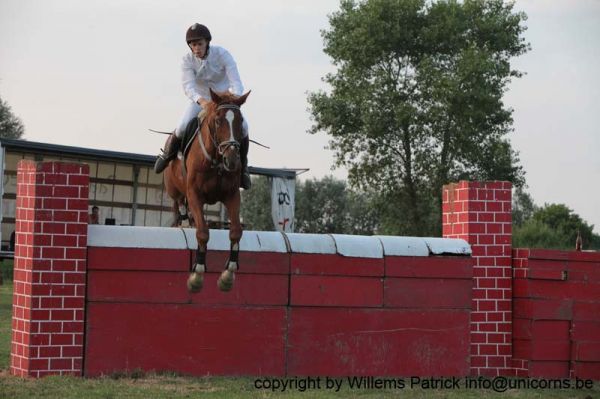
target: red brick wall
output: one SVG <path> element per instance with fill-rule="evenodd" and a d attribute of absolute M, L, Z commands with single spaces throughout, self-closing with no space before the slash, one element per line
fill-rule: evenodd
<path fill-rule="evenodd" d="M 473 271 L 474 275 L 473 298 L 471 318 L 471 370 L 473 374 L 492 376 L 513 374 L 511 361 L 512 347 L 512 288 L 511 243 L 512 226 L 511 211 L 511 184 L 507 182 L 462 182 L 443 186 L 443 236 L 449 238 L 460 238 L 466 240 L 471 246 L 475 263 Z"/>
<path fill-rule="evenodd" d="M 11 361 L 10 370 L 13 375 L 38 377 L 50 374 L 64 374 L 81 375 L 83 354 L 88 200 L 89 172 L 87 166 L 54 162 L 37 163 L 30 161 L 20 161 L 18 167 L 18 181 L 16 211 L 16 243 L 14 263 L 14 286 Z"/>

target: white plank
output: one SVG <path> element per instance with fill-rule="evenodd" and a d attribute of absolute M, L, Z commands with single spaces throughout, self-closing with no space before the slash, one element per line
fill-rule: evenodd
<path fill-rule="evenodd" d="M 330 235 L 318 234 L 285 233 L 285 235 L 290 245 L 290 249 L 292 253 L 304 253 L 327 254 L 336 254 L 336 247 L 334 239 Z"/>
<path fill-rule="evenodd" d="M 177 228 L 155 227 L 127 226 L 88 225 L 88 246 L 95 247 L 113 247 L 136 248 L 184 249 L 187 248 L 186 241 L 182 230 Z"/>
<path fill-rule="evenodd" d="M 377 258 L 383 258 L 383 247 L 381 241 L 377 238 L 373 236 L 343 235 L 337 234 L 331 234 L 336 244 L 337 251 L 340 255 L 350 257 Z"/>
<path fill-rule="evenodd" d="M 471 255 L 472 253 L 470 245 L 466 241 L 461 239 L 439 238 L 424 238 L 425 241 L 431 253 L 435 255 L 441 255 L 445 254 L 456 255 Z"/>
<path fill-rule="evenodd" d="M 425 240 L 421 237 L 384 236 L 375 236 L 380 240 L 383 246 L 384 255 L 389 256 L 429 256 L 430 252 Z"/>

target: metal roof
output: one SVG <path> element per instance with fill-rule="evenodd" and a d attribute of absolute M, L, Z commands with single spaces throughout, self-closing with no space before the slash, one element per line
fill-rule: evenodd
<path fill-rule="evenodd" d="M 103 150 L 72 146 L 35 142 L 24 140 L 0 138 L 0 145 L 10 150 L 18 150 L 30 153 L 32 152 L 55 155 L 69 155 L 84 158 L 100 159 L 135 164 L 141 164 L 149 166 L 153 166 L 157 156 L 151 155 Z M 249 166 L 249 173 L 274 177 L 296 178 L 296 170 L 289 169 L 266 168 Z"/>

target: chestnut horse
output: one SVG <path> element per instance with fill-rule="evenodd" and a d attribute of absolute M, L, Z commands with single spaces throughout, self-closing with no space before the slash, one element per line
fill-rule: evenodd
<path fill-rule="evenodd" d="M 192 264 L 191 273 L 187 282 L 189 292 L 199 292 L 203 284 L 209 229 L 204 216 L 204 204 L 213 204 L 219 201 L 223 203 L 228 212 L 230 220 L 229 236 L 230 240 L 230 255 L 218 282 L 219 288 L 223 291 L 228 291 L 232 288 L 235 272 L 238 268 L 239 243 L 242 233 L 239 214 L 240 206 L 240 181 L 241 175 L 240 144 L 242 137 L 242 125 L 243 119 L 240 109 L 250 92 L 238 97 L 228 93 L 216 93 L 210 90 L 212 102 L 205 109 L 205 116 L 183 162 L 179 158 L 172 160 L 164 172 L 164 182 L 167 193 L 174 201 L 174 211 L 177 221 L 181 218 L 179 214 L 181 209 L 188 209 L 196 226 L 197 247 L 195 264 Z"/>

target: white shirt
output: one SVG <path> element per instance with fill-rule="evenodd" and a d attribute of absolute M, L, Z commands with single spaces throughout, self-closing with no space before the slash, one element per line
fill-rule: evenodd
<path fill-rule="evenodd" d="M 222 47 L 210 45 L 208 55 L 205 59 L 200 59 L 196 57 L 190 52 L 184 56 L 181 64 L 183 89 L 187 97 L 195 103 L 201 98 L 209 101 L 211 100 L 209 88 L 213 88 L 213 91 L 222 92 L 228 91 L 239 96 L 243 94 L 243 87 L 235 61 L 229 52 Z"/>

